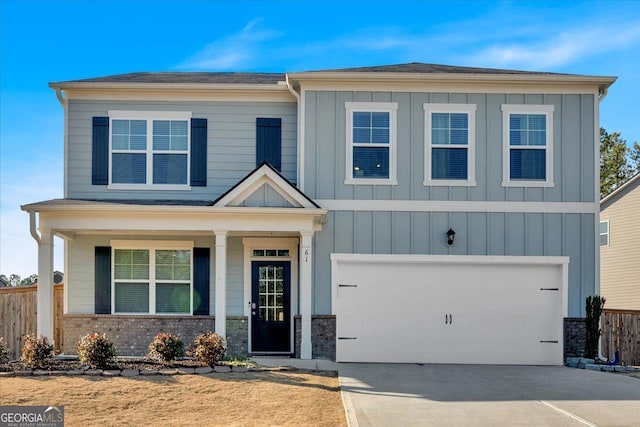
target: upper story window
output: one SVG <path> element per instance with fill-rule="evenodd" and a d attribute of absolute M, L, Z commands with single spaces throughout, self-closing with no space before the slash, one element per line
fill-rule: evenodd
<path fill-rule="evenodd" d="M 425 172 L 424 185 L 445 185 L 449 186 L 460 185 L 470 186 L 475 185 L 475 104 L 424 104 L 425 116 Z"/>
<path fill-rule="evenodd" d="M 174 242 L 126 242 L 122 241 L 113 248 L 113 313 L 162 314 L 192 314 L 192 309 L 192 248 L 188 243 Z"/>
<path fill-rule="evenodd" d="M 599 225 L 599 245 L 602 246 L 609 246 L 610 242 L 610 235 L 609 228 L 610 224 L 608 220 L 606 221 L 601 221 Z"/>
<path fill-rule="evenodd" d="M 393 185 L 397 184 L 396 173 L 396 119 L 397 103 L 361 102 L 348 102 L 344 105 L 347 111 L 346 126 L 346 149 L 346 184 L 382 184 Z"/>
<path fill-rule="evenodd" d="M 188 188 L 190 180 L 190 123 L 191 113 L 110 111 L 109 115 L 110 125 L 109 184 L 120 188 L 128 186 L 136 187 L 145 186 L 161 186 L 166 189 Z"/>
<path fill-rule="evenodd" d="M 553 115 L 554 107 L 550 105 L 506 105 L 502 105 L 503 117 L 503 186 L 540 187 L 553 187 Z"/>

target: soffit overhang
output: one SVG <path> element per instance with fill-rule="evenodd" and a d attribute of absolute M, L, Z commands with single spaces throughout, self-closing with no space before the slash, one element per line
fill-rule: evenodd
<path fill-rule="evenodd" d="M 73 82 L 69 83 L 49 83 L 50 88 L 57 91 L 64 91 L 64 99 L 93 100 L 161 100 L 174 101 L 178 100 L 191 101 L 261 101 L 284 102 L 296 102 L 296 98 L 289 90 L 285 82 L 280 82 L 276 84 L 234 84 L 212 83 L 131 83 L 109 82 Z"/>
<path fill-rule="evenodd" d="M 232 233 L 263 232 L 291 233 L 312 232 L 320 230 L 326 219 L 327 210 L 319 208 L 231 207 L 227 206 L 221 207 L 196 205 L 156 205 L 113 202 L 58 199 L 21 206 L 23 211 L 38 213 L 38 227 L 41 231 L 50 230 L 65 236 L 71 236 L 77 234 L 133 232 L 201 233 L 210 234 L 220 230 Z"/>
<path fill-rule="evenodd" d="M 460 87 L 471 88 L 475 87 L 483 91 L 488 87 L 499 87 L 528 89 L 533 90 L 549 89 L 553 88 L 559 92 L 568 90 L 573 91 L 604 92 L 616 81 L 616 77 L 579 75 L 522 73 L 515 74 L 495 73 L 418 73 L 396 72 L 341 72 L 329 71 L 327 72 L 315 72 L 287 73 L 288 79 L 296 85 L 303 89 L 326 88 L 348 88 L 385 87 L 399 90 L 420 87 L 431 88 Z"/>

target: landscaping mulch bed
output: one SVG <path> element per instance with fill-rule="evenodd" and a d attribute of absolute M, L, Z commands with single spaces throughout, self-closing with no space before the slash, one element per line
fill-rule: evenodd
<path fill-rule="evenodd" d="M 157 372 L 162 370 L 186 368 L 189 369 L 202 368 L 207 366 L 206 364 L 189 359 L 179 360 L 169 364 L 164 364 L 155 360 L 143 358 L 121 358 L 114 363 L 102 368 L 105 371 L 114 371 L 135 370 L 143 372 Z M 57 372 L 86 371 L 93 370 L 90 366 L 82 363 L 76 358 L 53 358 L 36 367 L 27 367 L 21 360 L 8 361 L 0 364 L 0 372 L 9 373 L 14 372 L 41 371 L 47 371 L 53 374 Z M 238 366 L 238 364 L 233 362 L 229 363 L 221 362 L 220 366 Z M 246 367 L 251 366 L 251 363 L 239 364 Z"/>

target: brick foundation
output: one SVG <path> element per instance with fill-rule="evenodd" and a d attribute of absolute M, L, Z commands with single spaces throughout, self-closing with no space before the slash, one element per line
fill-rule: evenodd
<path fill-rule="evenodd" d="M 584 353 L 586 338 L 586 318 L 564 318 L 564 357 L 583 357 Z"/>
<path fill-rule="evenodd" d="M 242 316 L 232 317 L 228 316 L 226 324 L 227 344 L 227 354 L 232 355 L 239 355 L 248 356 L 248 323 L 247 318 Z"/>
<path fill-rule="evenodd" d="M 335 360 L 336 354 L 336 317 L 332 315 L 313 315 L 311 323 L 312 355 L 313 359 L 326 359 Z M 300 358 L 301 330 L 301 316 L 295 316 L 294 320 L 295 324 L 295 357 Z"/>
<path fill-rule="evenodd" d="M 123 356 L 143 356 L 155 336 L 161 332 L 172 333 L 178 336 L 184 343 L 186 347 L 190 346 L 196 336 L 201 333 L 215 330 L 215 316 L 151 316 L 147 315 L 139 316 L 111 315 L 64 315 L 63 319 L 64 327 L 64 342 L 63 353 L 68 354 L 77 354 L 77 344 L 81 337 L 93 332 L 104 333 L 114 344 L 119 354 Z M 235 355 L 247 355 L 247 320 L 243 317 L 227 317 L 227 353 Z"/>

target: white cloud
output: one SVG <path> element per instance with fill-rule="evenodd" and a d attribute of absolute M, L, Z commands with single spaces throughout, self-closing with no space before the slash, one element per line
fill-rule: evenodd
<path fill-rule="evenodd" d="M 208 44 L 200 51 L 176 67 L 179 69 L 188 70 L 237 70 L 250 67 L 260 55 L 262 44 L 279 37 L 279 33 L 268 29 L 263 29 L 258 26 L 263 19 L 257 18 L 248 23 L 243 29 L 238 32 L 218 39 Z"/>
<path fill-rule="evenodd" d="M 518 67 L 530 69 L 546 69 L 566 65 L 590 57 L 604 53 L 618 51 L 640 42 L 640 22 L 630 25 L 626 25 L 614 31 L 609 28 L 590 28 L 586 29 L 578 28 L 563 32 L 551 37 L 513 43 L 496 43 L 485 48 L 476 54 L 469 57 L 470 62 L 491 66 L 506 67 Z"/>

